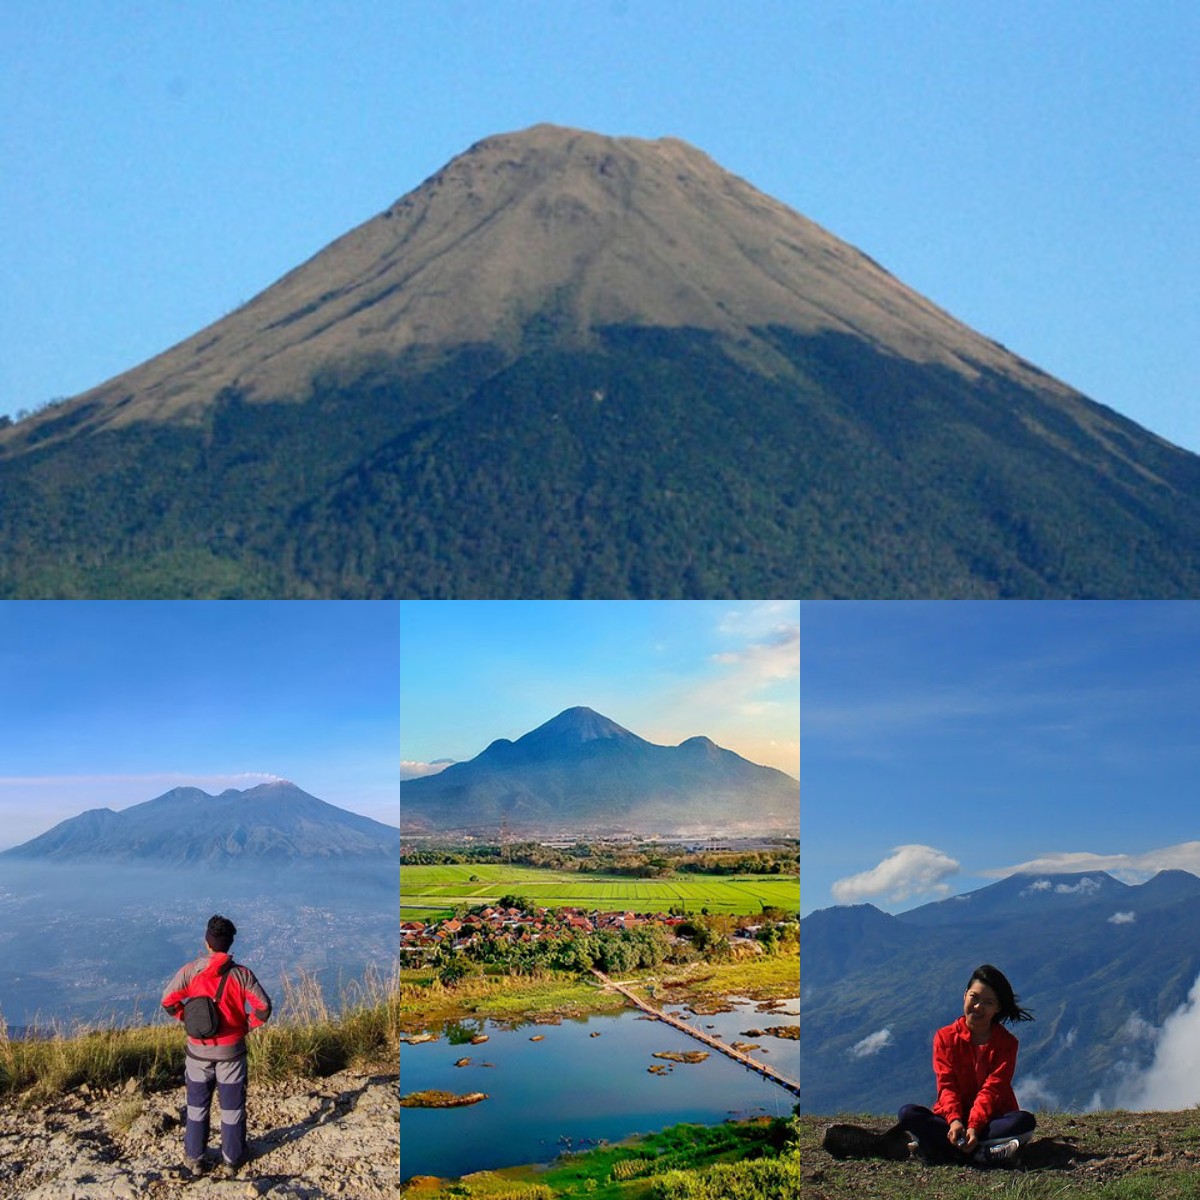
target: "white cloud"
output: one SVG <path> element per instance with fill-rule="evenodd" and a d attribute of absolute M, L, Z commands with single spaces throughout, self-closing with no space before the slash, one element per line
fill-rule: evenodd
<path fill-rule="evenodd" d="M 714 653 L 711 660 L 722 665 L 735 668 L 741 685 L 748 688 L 797 677 L 800 669 L 800 628 L 798 624 L 779 624 L 767 633 L 734 650 Z"/>
<path fill-rule="evenodd" d="M 890 1027 L 885 1027 L 863 1038 L 848 1050 L 849 1055 L 856 1058 L 868 1057 L 878 1053 L 893 1042 Z"/>
<path fill-rule="evenodd" d="M 1184 1004 L 1166 1020 L 1158 1032 L 1154 1060 L 1147 1070 L 1127 1083 L 1118 1099 L 1119 1107 L 1137 1111 L 1181 1110 L 1200 1103 L 1200 978 L 1193 985 Z"/>
<path fill-rule="evenodd" d="M 1032 1075 L 1022 1075 L 1019 1081 L 1019 1102 L 1022 1108 L 1033 1111 L 1040 1110 L 1056 1110 L 1062 1107 L 1057 1094 L 1050 1089 L 1041 1077 Z"/>
<path fill-rule="evenodd" d="M 1075 884 L 1071 885 L 1061 883 L 1055 886 L 1054 890 L 1056 894 L 1078 894 L 1089 895 L 1099 891 L 1102 885 L 1099 879 L 1091 877 L 1084 877 Z"/>
<path fill-rule="evenodd" d="M 1200 841 L 1191 841 L 1136 854 L 1122 854 L 1100 855 L 1087 852 L 1054 852 L 1014 865 L 982 870 L 977 873 L 986 877 L 1005 878 L 1013 874 L 1076 873 L 1088 871 L 1104 871 L 1127 883 L 1140 883 L 1162 870 L 1179 869 L 1200 876 Z"/>
<path fill-rule="evenodd" d="M 1161 1031 L 1151 1023 L 1143 1018 L 1138 1011 L 1133 1011 L 1122 1026 L 1118 1033 L 1119 1039 L 1131 1041 L 1139 1041 L 1143 1040 L 1156 1041 Z"/>
<path fill-rule="evenodd" d="M 1020 898 L 1031 894 L 1050 890 L 1052 886 L 1049 880 L 1042 879 L 1035 882 L 1024 889 L 1019 894 Z"/>
<path fill-rule="evenodd" d="M 1108 922 L 1119 925 L 1124 924 L 1133 924 L 1136 920 L 1136 913 L 1132 911 L 1124 912 L 1118 911 L 1108 918 Z"/>
<path fill-rule="evenodd" d="M 838 880 L 832 886 L 833 897 L 837 903 L 855 903 L 870 897 L 882 896 L 892 901 L 901 901 L 913 896 L 928 894 L 946 895 L 951 889 L 942 881 L 960 870 L 960 864 L 936 848 L 918 844 L 896 847 L 887 858 L 870 870 Z"/>
<path fill-rule="evenodd" d="M 437 774 L 446 769 L 454 761 L 446 759 L 427 763 L 418 761 L 402 760 L 400 764 L 400 780 L 404 780 L 420 778 Z"/>

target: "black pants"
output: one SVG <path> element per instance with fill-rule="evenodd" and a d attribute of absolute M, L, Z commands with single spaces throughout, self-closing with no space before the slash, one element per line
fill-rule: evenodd
<path fill-rule="evenodd" d="M 948 1142 L 950 1124 L 945 1118 L 926 1107 L 917 1105 L 905 1105 L 899 1110 L 898 1121 L 900 1127 L 917 1138 L 921 1150 L 928 1155 L 947 1158 L 962 1157 L 960 1152 Z M 1022 1109 L 998 1117 L 991 1121 L 985 1130 L 977 1131 L 980 1141 L 991 1139 L 1017 1137 L 1032 1131 L 1036 1125 L 1036 1118 Z"/>

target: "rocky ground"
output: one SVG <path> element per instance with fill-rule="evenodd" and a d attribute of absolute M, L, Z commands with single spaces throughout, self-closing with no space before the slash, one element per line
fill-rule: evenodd
<path fill-rule="evenodd" d="M 258 1085 L 251 1076 L 247 1106 L 249 1159 L 231 1180 L 209 1169 L 199 1178 L 187 1178 L 182 1170 L 184 1086 L 145 1095 L 135 1079 L 111 1092 L 98 1092 L 85 1085 L 40 1105 L 9 1099 L 0 1104 L 0 1200 L 166 1200 L 176 1197 L 198 1200 L 269 1197 L 279 1200 L 381 1200 L 399 1195 L 399 1075 L 344 1072 L 328 1077 Z M 218 1108 L 215 1096 L 209 1158 L 218 1159 Z"/>

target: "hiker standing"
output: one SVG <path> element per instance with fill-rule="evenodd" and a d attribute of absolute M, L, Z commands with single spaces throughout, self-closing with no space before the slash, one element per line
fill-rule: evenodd
<path fill-rule="evenodd" d="M 209 1134 L 210 1110 L 214 1087 L 219 1091 L 222 1162 L 227 1172 L 232 1175 L 244 1159 L 246 1135 L 246 1034 L 266 1022 L 271 1012 L 271 1000 L 249 967 L 234 963 L 229 951 L 237 931 L 232 921 L 216 914 L 208 922 L 205 935 L 206 954 L 179 969 L 167 985 L 162 998 L 163 1009 L 184 1023 L 188 1033 L 185 1068 L 187 1114 L 184 1143 L 186 1166 L 192 1174 L 201 1171 Z"/>

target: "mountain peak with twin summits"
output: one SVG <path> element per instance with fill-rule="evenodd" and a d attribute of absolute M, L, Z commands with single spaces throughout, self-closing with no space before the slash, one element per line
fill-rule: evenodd
<path fill-rule="evenodd" d="M 195 787 L 178 787 L 152 799 L 114 813 L 111 809 L 91 810 L 64 821 L 27 842 L 3 852 L 7 858 L 62 863 L 96 861 L 116 861 L 149 866 L 219 866 L 254 861 L 266 863 L 384 861 L 395 860 L 399 852 L 399 830 L 321 800 L 286 780 L 273 780 L 242 791 L 230 788 L 215 796 Z"/>

